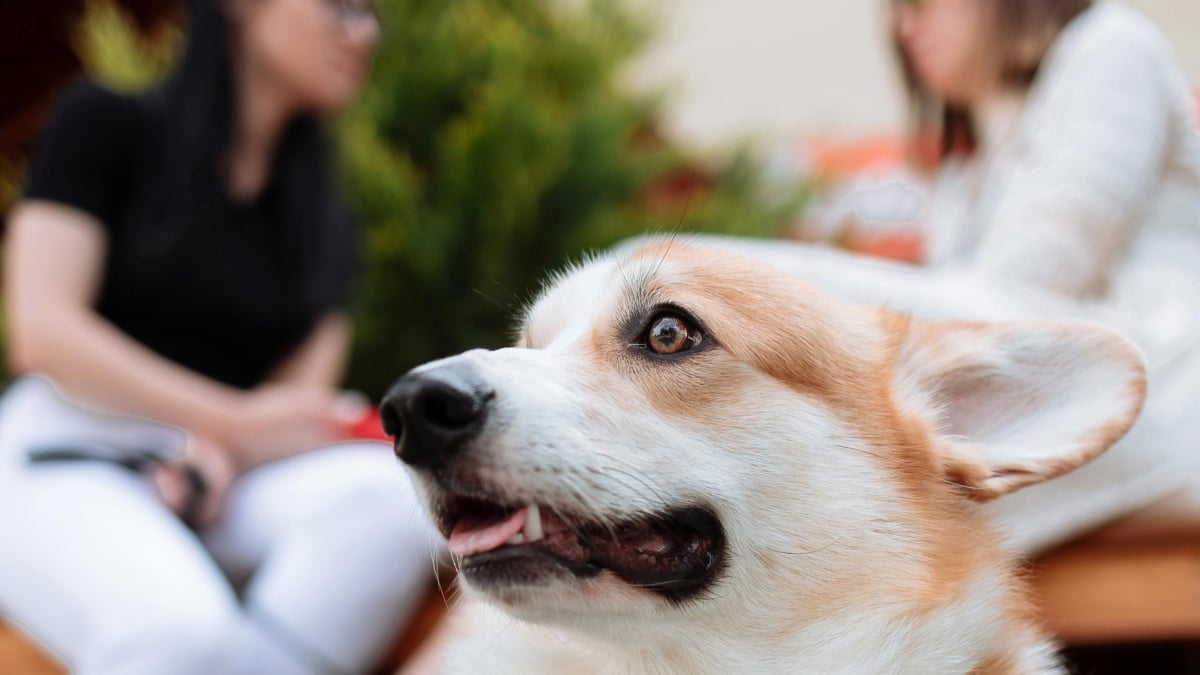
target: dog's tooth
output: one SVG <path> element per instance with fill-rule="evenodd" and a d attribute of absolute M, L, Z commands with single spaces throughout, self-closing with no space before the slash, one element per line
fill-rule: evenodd
<path fill-rule="evenodd" d="M 518 533 L 513 535 L 506 543 L 510 545 L 516 545 L 520 544 L 525 543 L 525 538 L 522 533 Z"/>
<path fill-rule="evenodd" d="M 527 508 L 526 520 L 524 530 L 525 538 L 530 542 L 542 540 L 544 537 L 539 507 L 535 504 L 530 504 Z"/>

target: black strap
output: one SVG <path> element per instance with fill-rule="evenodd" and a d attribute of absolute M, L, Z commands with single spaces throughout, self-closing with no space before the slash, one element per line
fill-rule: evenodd
<path fill-rule="evenodd" d="M 41 447 L 29 453 L 28 460 L 30 464 L 45 464 L 87 462 L 101 462 L 118 466 L 139 474 L 147 475 L 153 467 L 165 463 L 159 456 L 148 453 L 134 453 L 120 457 L 108 456 L 68 447 Z M 179 516 L 182 522 L 193 530 L 198 528 L 199 520 L 206 496 L 209 490 L 208 482 L 200 470 L 190 463 L 186 463 L 181 466 L 189 487 L 188 495 L 182 511 Z"/>
<path fill-rule="evenodd" d="M 151 467 L 162 462 L 159 457 L 150 453 L 131 453 L 121 457 L 105 456 L 70 447 L 46 447 L 35 449 L 28 454 L 28 461 L 32 464 L 89 461 L 104 462 L 120 466 L 137 473 L 147 473 Z"/>
<path fill-rule="evenodd" d="M 199 528 L 199 520 L 206 496 L 209 490 L 208 482 L 200 470 L 194 465 L 190 463 L 184 463 L 182 468 L 190 489 L 180 517 L 184 524 L 193 530 Z"/>

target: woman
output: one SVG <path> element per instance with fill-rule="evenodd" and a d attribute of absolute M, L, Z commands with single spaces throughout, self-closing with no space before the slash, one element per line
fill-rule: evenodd
<path fill-rule="evenodd" d="M 854 256 L 827 249 L 776 242 L 721 240 L 720 245 L 775 263 L 851 299 L 935 319 L 993 320 L 1073 317 L 1103 322 L 1129 336 L 1145 353 L 1149 369 L 1149 396 L 1138 423 L 1122 441 L 1096 460 L 1061 478 L 1019 491 L 988 505 L 1007 527 L 1013 546 L 1034 553 L 1130 513 L 1133 531 L 1200 524 L 1200 388 L 1200 141 L 1193 122 L 1192 96 L 1163 36 L 1148 20 L 1122 5 L 1081 0 L 891 0 L 892 33 L 913 100 L 915 156 L 934 180 L 926 266 L 912 267 Z"/>
<path fill-rule="evenodd" d="M 1144 517 L 1200 518 L 1200 466 L 1191 459 L 1200 449 L 1200 438 L 1189 419 L 1200 412 L 1200 140 L 1194 125 L 1193 97 L 1164 37 L 1148 20 L 1122 5 L 1081 0 L 896 0 L 892 3 L 893 37 L 913 101 L 915 136 L 927 150 L 925 165 L 936 171 L 927 263 L 940 271 L 962 274 L 1018 297 L 1034 298 L 1064 314 L 1100 320 L 1121 330 L 1144 349 L 1150 369 L 1150 397 L 1139 425 L 1119 447 L 1084 472 L 1015 496 L 997 507 L 1023 536 L 1017 541 L 1033 549 L 1166 497 Z M 1075 506 L 1046 507 L 1056 493 L 1075 499 Z"/>
<path fill-rule="evenodd" d="M 1104 3 L 1093 7 L 1088 0 L 1020 0 L 1016 2 L 969 2 L 965 0 L 901 1 L 893 3 L 895 40 L 914 103 L 917 135 L 938 140 L 932 163 L 939 170 L 929 263 L 937 265 L 960 264 L 1074 298 L 1101 298 L 1119 289 L 1126 257 L 1152 245 L 1154 255 L 1175 251 L 1188 269 L 1195 269 L 1198 192 L 1200 145 L 1192 123 L 1192 97 L 1163 37 L 1149 22 L 1124 6 Z"/>
<path fill-rule="evenodd" d="M 346 108 L 362 85 L 379 32 L 370 0 L 194 0 L 187 51 L 179 69 L 162 88 L 132 98 L 84 83 L 65 94 L 37 149 L 26 196 L 10 219 L 5 291 L 10 364 L 16 372 L 48 377 L 72 403 L 65 403 L 42 379 L 26 378 L 10 388 L 0 410 L 0 614 L 30 631 L 80 673 L 364 673 L 390 639 L 429 570 L 429 538 L 405 477 L 386 446 L 359 444 L 320 448 L 340 439 L 357 409 L 336 394 L 351 333 L 345 309 L 354 262 L 354 238 L 329 170 L 331 159 L 317 119 Z M 188 430 L 186 448 L 163 424 Z M 158 468 L 141 474 L 120 465 Z"/>

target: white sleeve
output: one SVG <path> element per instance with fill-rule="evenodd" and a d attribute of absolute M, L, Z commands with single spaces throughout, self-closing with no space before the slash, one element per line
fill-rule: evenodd
<path fill-rule="evenodd" d="M 1007 189 L 1000 197 L 972 265 L 977 273 L 1019 282 L 1046 291 L 1078 297 L 1104 293 L 1111 273 L 1126 251 L 1167 160 L 1169 140 L 1176 134 L 1174 63 L 1163 38 L 1150 26 L 1109 23 L 1088 33 L 1069 36 L 1076 41 L 1050 61 L 1030 97 L 1022 134 L 1028 145 Z"/>

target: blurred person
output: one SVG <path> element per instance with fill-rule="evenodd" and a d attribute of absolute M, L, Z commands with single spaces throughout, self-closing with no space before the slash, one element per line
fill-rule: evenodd
<path fill-rule="evenodd" d="M 892 0 L 894 42 L 913 103 L 916 143 L 929 151 L 921 158 L 936 174 L 927 263 L 959 266 L 1081 300 L 1111 297 L 1124 293 L 1137 259 L 1155 258 L 1155 266 L 1181 264 L 1193 282 L 1200 260 L 1200 143 L 1193 124 L 1192 95 L 1163 35 L 1148 20 L 1123 5 L 1082 0 Z"/>
<path fill-rule="evenodd" d="M 1190 419 L 1200 412 L 1200 145 L 1190 89 L 1165 37 L 1150 21 L 1124 5 L 1086 0 L 891 0 L 892 37 L 911 97 L 916 158 L 934 174 L 925 263 L 935 268 L 968 275 L 1017 295 L 1039 295 L 1064 314 L 1096 319 L 1115 326 L 1143 348 L 1151 370 L 1150 395 L 1141 423 L 1109 461 L 1076 481 L 1078 508 L 1095 512 L 1056 516 L 1034 495 L 1015 498 L 1008 506 L 1010 520 L 1063 518 L 1058 525 L 1066 533 L 1168 497 L 1138 518 L 1147 522 L 1200 519 L 1200 467 L 1190 457 L 1200 454 L 1200 437 Z M 1073 486 L 1050 483 L 1040 490 L 1071 495 Z M 1103 493 L 1122 490 L 1122 498 L 1104 504 Z"/>
<path fill-rule="evenodd" d="M 364 407 L 337 394 L 351 333 L 346 309 L 356 260 L 355 236 L 332 174 L 332 157 L 319 120 L 350 105 L 364 81 L 380 31 L 370 0 L 193 0 L 186 55 L 165 85 L 137 96 L 118 95 L 85 81 L 67 91 L 45 130 L 33 160 L 27 192 L 9 220 L 5 288 L 9 361 L 19 379 L 0 402 L 0 615 L 24 627 L 80 674 L 162 675 L 363 673 L 376 660 L 423 589 L 430 568 L 431 534 L 416 506 L 410 483 L 386 445 L 362 443 L 335 444 Z"/>
<path fill-rule="evenodd" d="M 1200 428 L 1192 422 L 1200 412 L 1200 147 L 1190 90 L 1164 36 L 1149 20 L 1121 4 L 1080 0 L 890 0 L 891 33 L 912 96 L 914 157 L 933 182 L 923 266 L 909 266 L 804 244 L 709 238 L 719 245 L 774 263 L 850 299 L 934 319 L 1001 320 L 1068 318 L 1099 321 L 1127 335 L 1143 350 L 1149 369 L 1148 398 L 1138 423 L 1115 447 L 1077 472 L 989 503 L 1016 549 L 1034 553 L 1126 516 L 1120 526 L 1106 530 L 1114 536 L 1140 536 L 1200 524 Z"/>

